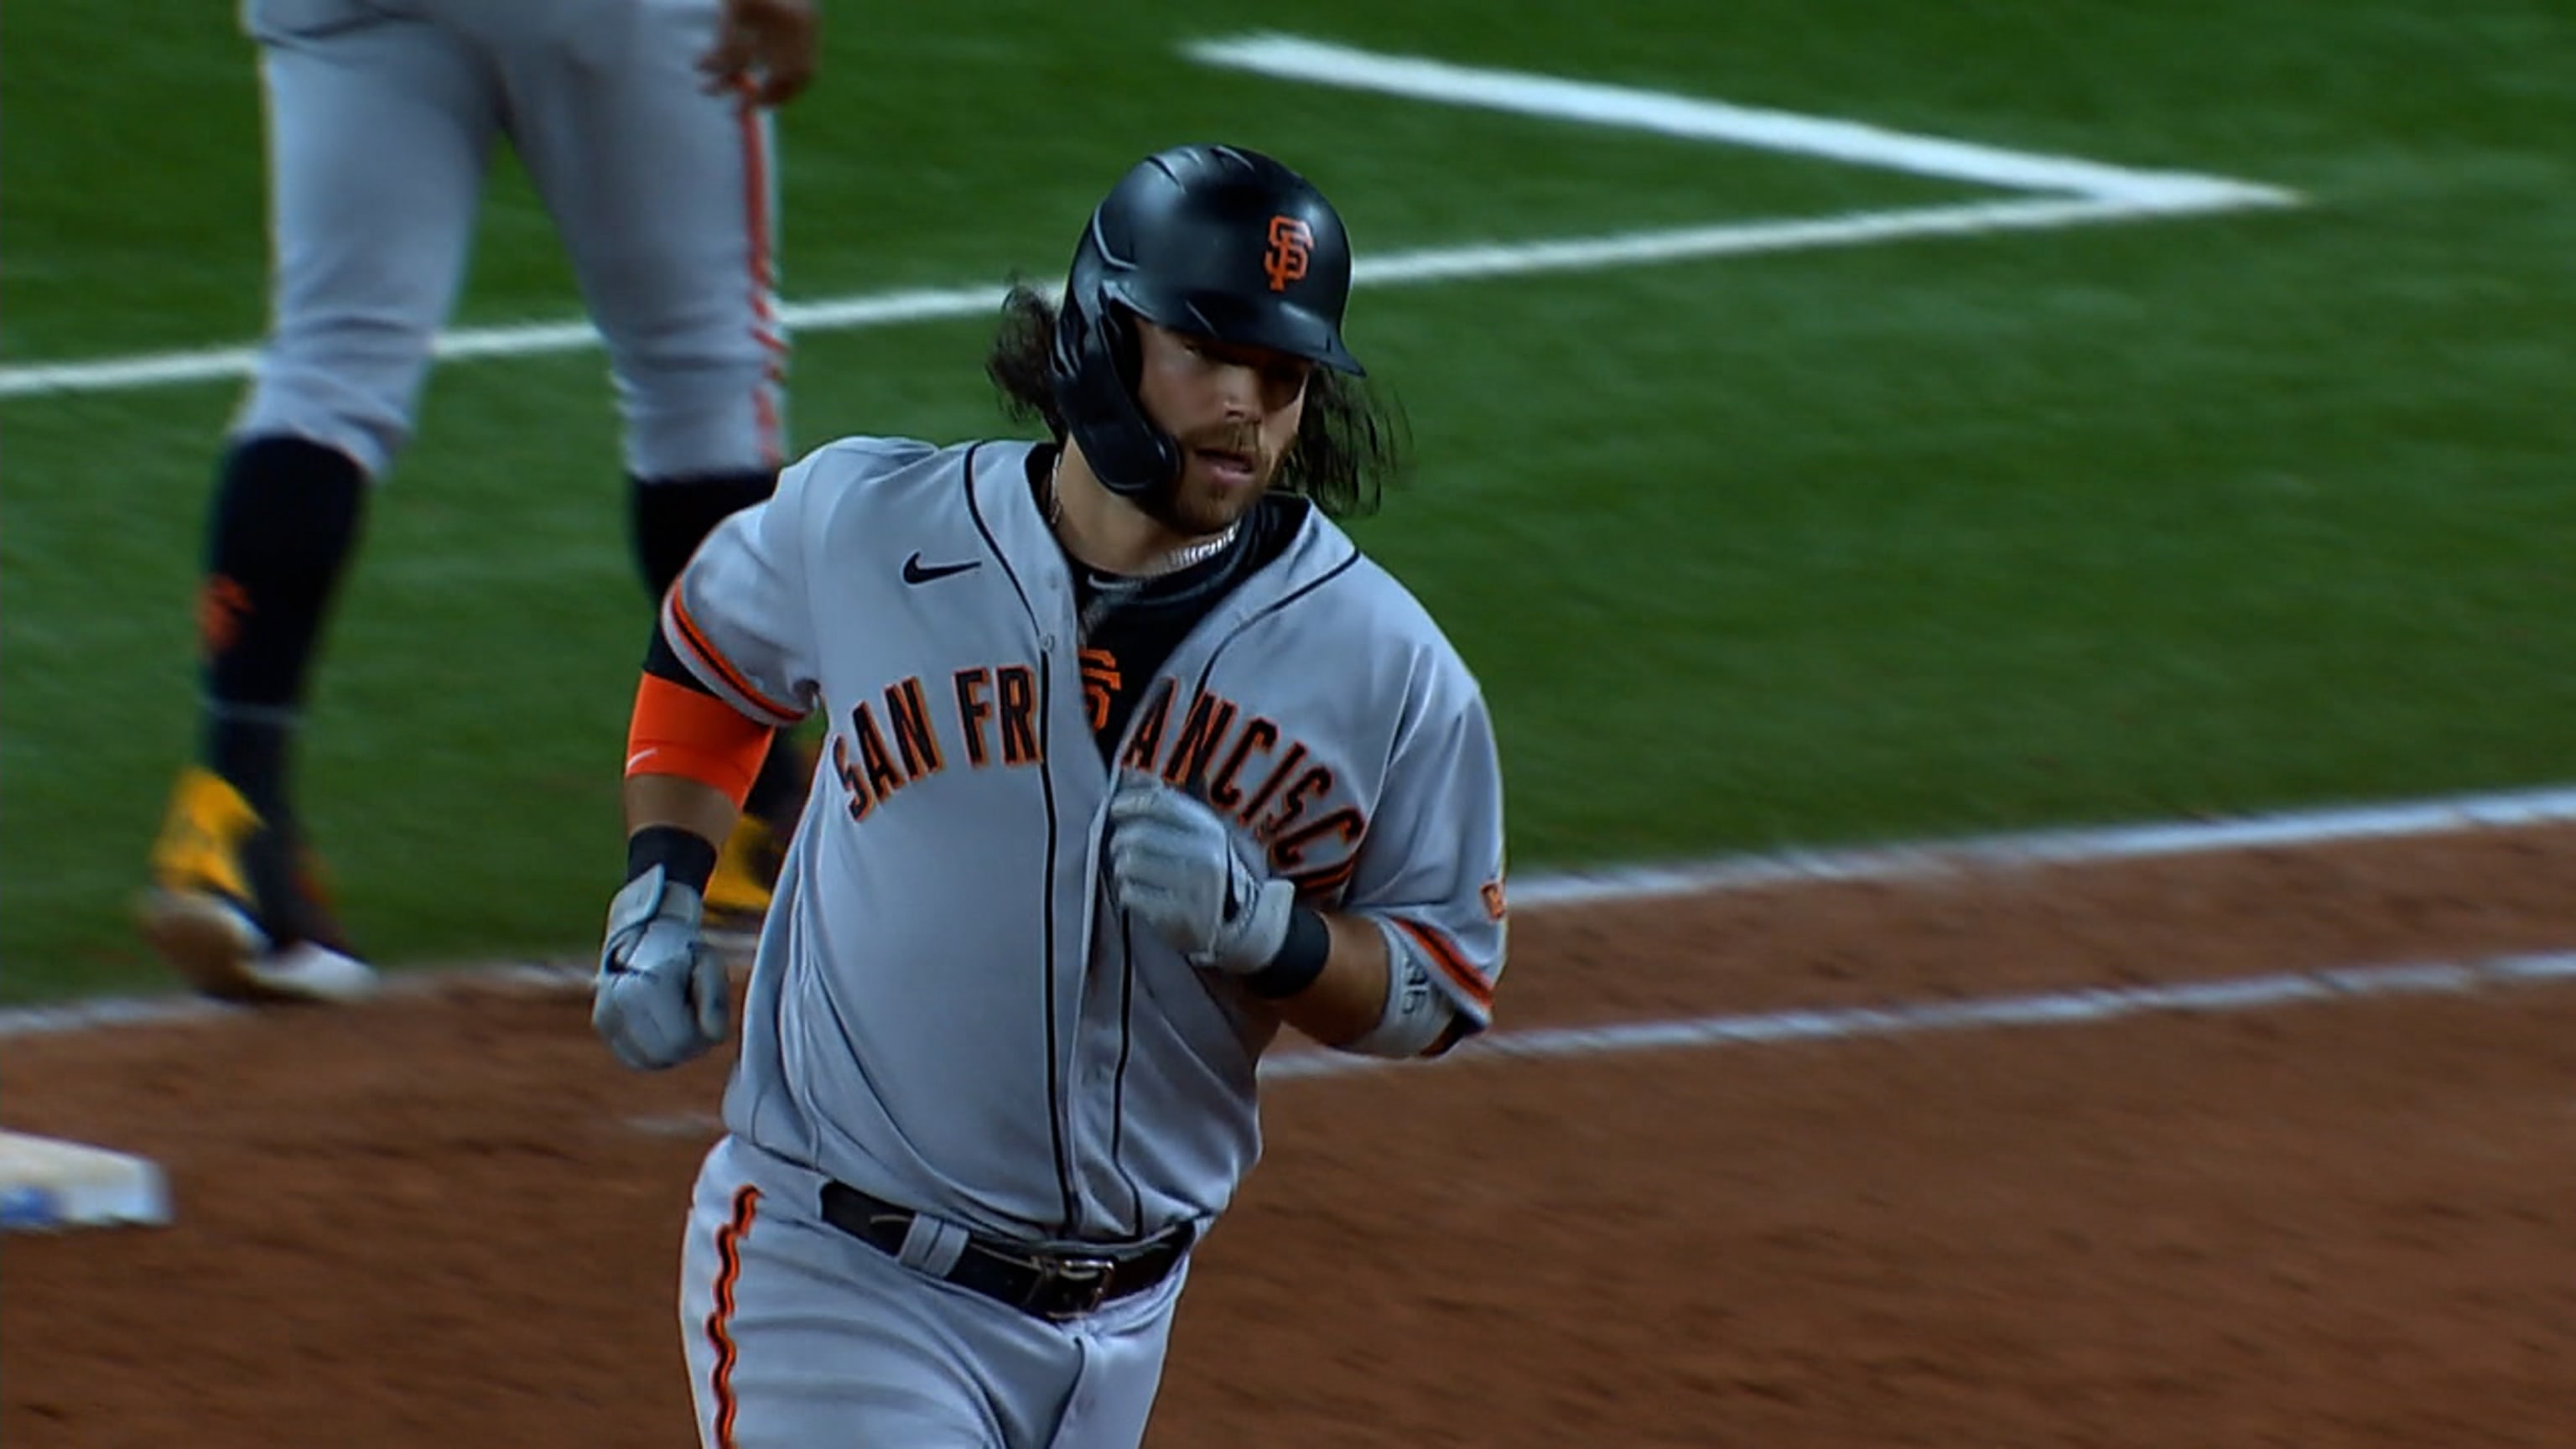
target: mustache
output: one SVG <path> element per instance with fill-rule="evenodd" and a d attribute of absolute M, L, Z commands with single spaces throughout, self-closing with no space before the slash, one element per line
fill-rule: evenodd
<path fill-rule="evenodd" d="M 1202 452 L 1229 452 L 1239 454 L 1253 461 L 1256 466 L 1265 466 L 1271 461 L 1265 448 L 1258 427 L 1250 424 L 1216 424 L 1181 435 L 1179 441 L 1189 449 Z"/>

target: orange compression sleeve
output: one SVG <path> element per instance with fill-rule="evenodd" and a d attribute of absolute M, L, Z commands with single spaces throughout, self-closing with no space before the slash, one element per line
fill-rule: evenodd
<path fill-rule="evenodd" d="M 642 675 L 630 721 L 625 775 L 676 775 L 699 781 L 724 794 L 740 809 L 770 747 L 774 734 L 769 726 L 746 717 L 719 698 L 649 673 Z"/>

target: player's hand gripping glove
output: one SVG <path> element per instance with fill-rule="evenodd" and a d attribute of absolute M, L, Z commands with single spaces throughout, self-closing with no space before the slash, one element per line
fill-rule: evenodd
<path fill-rule="evenodd" d="M 692 1060 L 723 1040 L 729 1025 L 730 993 L 724 962 L 701 938 L 702 902 L 699 890 L 667 879 L 664 867 L 656 865 L 631 881 L 611 901 L 600 967 L 594 983 L 593 1026 L 620 1063 L 637 1070 L 659 1070 Z"/>
<path fill-rule="evenodd" d="M 1297 896 L 1293 882 L 1268 878 L 1238 850 L 1232 831 L 1214 809 L 1145 772 L 1126 772 L 1112 796 L 1107 861 L 1114 899 L 1200 967 L 1249 976 L 1271 965 L 1287 939 Z"/>

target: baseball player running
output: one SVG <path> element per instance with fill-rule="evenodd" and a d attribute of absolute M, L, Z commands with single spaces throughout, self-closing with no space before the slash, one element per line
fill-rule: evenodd
<path fill-rule="evenodd" d="M 146 937 L 202 990 L 234 999 L 338 999 L 365 993 L 375 977 L 348 947 L 316 887 L 290 791 L 290 756 L 324 617 L 359 533 L 364 497 L 407 441 L 435 333 L 449 315 L 469 252 L 487 163 L 498 140 L 512 144 L 555 221 L 608 352 L 622 407 L 633 541 L 648 590 L 657 598 L 716 519 L 770 493 L 783 452 L 781 374 L 787 344 L 773 310 L 771 108 L 805 87 L 816 64 L 811 0 L 244 0 L 242 24 L 257 43 L 268 120 L 273 324 L 254 381 L 230 434 L 211 511 L 200 611 L 204 691 L 198 759 L 177 780 L 139 911 Z M 768 822 L 791 818 L 804 784 L 793 749 L 779 749 L 709 891 L 711 906 L 757 913 L 769 892 L 756 867 Z"/>
<path fill-rule="evenodd" d="M 1143 1435 L 1191 1252 L 1259 1155 L 1255 1067 L 1283 1024 L 1336 1049 L 1398 1059 L 1437 1053 L 1486 1026 L 1504 952 L 1502 792 L 1480 687 L 1425 610 L 1326 516 L 1368 506 L 1399 453 L 1340 333 L 1352 266 L 1342 221 L 1321 193 L 1277 161 L 1237 148 L 1189 145 L 1138 163 L 1089 218 L 1060 305 L 1024 288 L 1009 297 L 989 370 L 1016 413 L 1045 420 L 1053 441 L 954 445 L 853 436 L 789 468 L 775 497 L 720 524 L 669 593 L 634 708 L 627 776 L 628 882 L 610 904 L 592 1021 L 619 1061 L 647 1070 L 694 1059 L 728 1034 L 727 977 L 700 940 L 701 890 L 771 732 L 819 711 L 828 748 L 757 946 L 721 1140 L 703 1161 L 683 1248 L 682 1331 L 705 1445 L 1135 1445 Z"/>

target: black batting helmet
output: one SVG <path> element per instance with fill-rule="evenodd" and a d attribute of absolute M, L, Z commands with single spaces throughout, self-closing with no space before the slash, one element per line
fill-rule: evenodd
<path fill-rule="evenodd" d="M 1351 253 L 1343 224 L 1330 202 L 1302 176 L 1266 155 L 1231 146 L 1190 144 L 1139 161 L 1096 208 L 1075 250 L 1052 353 L 1052 381 L 1058 410 L 1096 476 L 1115 493 L 1151 503 L 1179 474 L 1179 446 L 1144 415 L 1136 396 L 1137 343 L 1127 311 L 1168 328 L 1231 343 L 1267 347 L 1354 375 L 1364 371 L 1339 337 L 1351 277 Z"/>

